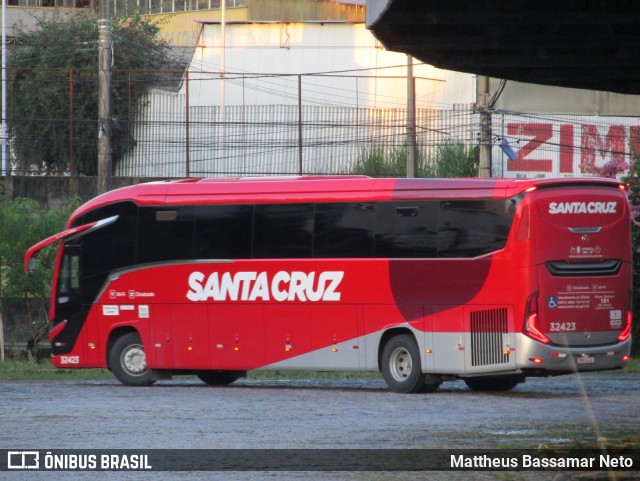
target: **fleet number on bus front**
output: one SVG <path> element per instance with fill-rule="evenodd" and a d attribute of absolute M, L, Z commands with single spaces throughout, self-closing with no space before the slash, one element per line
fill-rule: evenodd
<path fill-rule="evenodd" d="M 571 332 L 576 331 L 576 323 L 574 322 L 564 322 L 560 323 L 556 322 L 552 322 L 551 324 L 550 322 L 550 331 L 553 332 Z"/>

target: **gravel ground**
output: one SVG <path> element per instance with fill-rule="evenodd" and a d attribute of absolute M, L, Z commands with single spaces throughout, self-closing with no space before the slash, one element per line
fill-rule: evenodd
<path fill-rule="evenodd" d="M 595 373 L 588 375 L 529 380 L 509 393 L 473 393 L 461 382 L 444 383 L 436 393 L 415 395 L 396 394 L 388 391 L 382 380 L 242 380 L 229 387 L 214 388 L 203 385 L 194 378 L 178 378 L 146 388 L 125 387 L 113 380 L 85 381 L 11 381 L 0 383 L 0 449 L 25 449 L 48 450 L 72 449 L 366 449 L 439 448 L 443 449 L 536 447 L 556 443 L 594 442 L 598 437 L 618 437 L 640 431 L 640 374 Z M 548 472 L 417 472 L 248 472 L 188 472 L 5 472 L 6 479 L 159 479 L 222 479 L 226 480 L 301 479 L 386 481 L 399 479 L 506 480 L 547 479 L 551 480 L 640 479 L 640 473 L 609 473 L 606 477 Z"/>

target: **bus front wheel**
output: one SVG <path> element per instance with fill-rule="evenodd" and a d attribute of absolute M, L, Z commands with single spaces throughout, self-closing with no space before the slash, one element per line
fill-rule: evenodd
<path fill-rule="evenodd" d="M 109 354 L 109 365 L 116 378 L 125 385 L 134 386 L 148 386 L 154 383 L 153 372 L 147 368 L 146 357 L 145 351 L 138 332 L 128 332 L 120 337 L 114 342 Z"/>
<path fill-rule="evenodd" d="M 420 354 L 417 344 L 411 335 L 404 334 L 393 337 L 389 340 L 384 347 L 382 354 L 382 373 L 385 380 L 391 390 L 400 393 L 415 393 L 424 392 L 425 388 L 424 376 L 421 371 Z"/>

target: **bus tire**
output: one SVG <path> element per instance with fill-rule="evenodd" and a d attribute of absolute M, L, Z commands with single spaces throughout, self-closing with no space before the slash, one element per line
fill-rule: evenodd
<path fill-rule="evenodd" d="M 231 384 L 240 378 L 246 376 L 246 371 L 233 371 L 213 370 L 211 371 L 200 371 L 196 374 L 199 379 L 208 385 L 213 386 L 225 386 Z"/>
<path fill-rule="evenodd" d="M 467 386 L 474 391 L 488 391 L 492 392 L 503 391 L 508 391 L 516 387 L 521 382 L 525 379 L 520 375 L 503 375 L 501 376 L 487 376 L 468 378 L 464 380 Z"/>
<path fill-rule="evenodd" d="M 109 353 L 109 366 L 117 379 L 124 384 L 130 386 L 148 386 L 154 383 L 153 371 L 147 368 L 145 351 L 138 332 L 129 332 L 119 337 L 114 343 Z"/>
<path fill-rule="evenodd" d="M 400 393 L 417 393 L 425 391 L 425 387 L 424 376 L 421 371 L 420 354 L 416 341 L 411 335 L 403 334 L 391 338 L 385 345 L 382 354 L 381 361 L 382 363 L 381 368 L 383 376 L 387 384 L 392 391 Z"/>

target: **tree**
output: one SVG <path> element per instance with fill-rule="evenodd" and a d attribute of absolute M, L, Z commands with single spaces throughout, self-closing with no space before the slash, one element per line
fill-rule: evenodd
<path fill-rule="evenodd" d="M 640 153 L 634 151 L 634 158 L 628 170 L 622 179 L 626 184 L 628 188 L 628 193 L 631 215 L 631 223 L 633 256 L 632 260 L 633 266 L 633 293 L 632 302 L 635 309 L 634 316 L 634 323 L 632 326 L 633 343 L 632 348 L 632 354 L 636 355 L 640 354 L 640 320 L 637 315 L 637 310 L 640 305 Z"/>
<path fill-rule="evenodd" d="M 592 165 L 582 166 L 587 171 L 599 177 L 620 178 L 627 186 L 627 190 L 631 216 L 632 251 L 633 285 L 632 302 L 637 313 L 637 309 L 640 304 L 640 152 L 637 152 L 632 146 L 632 162 L 630 164 L 625 161 L 619 162 L 613 160 L 600 167 L 597 167 Z M 632 335 L 633 339 L 632 352 L 635 355 L 640 354 L 640 323 L 637 315 L 634 315 L 634 322 L 632 326 Z"/>
<path fill-rule="evenodd" d="M 93 175 L 97 174 L 98 98 L 98 33 L 96 20 L 91 12 L 85 11 L 70 15 L 56 12 L 38 19 L 34 28 L 16 27 L 15 44 L 9 55 L 10 81 L 8 121 L 13 151 L 17 159 L 16 168 L 20 173 L 37 172 Z M 136 17 L 115 19 L 112 28 L 114 48 L 112 78 L 112 104 L 113 118 L 112 145 L 114 165 L 135 143 L 131 131 L 131 122 L 144 93 L 149 87 L 171 78 L 175 80 L 177 64 L 171 61 L 169 45 L 158 37 L 159 27 L 150 20 Z M 69 158 L 73 158 L 74 172 L 70 172 Z"/>
<path fill-rule="evenodd" d="M 73 200 L 61 208 L 44 210 L 33 200 L 21 198 L 11 201 L 0 201 L 0 284 L 0 308 L 6 308 L 12 304 L 20 306 L 26 314 L 28 352 L 32 355 L 39 342 L 47 333 L 47 300 L 50 296 L 52 274 L 56 251 L 53 247 L 45 249 L 39 257 L 39 263 L 31 278 L 24 275 L 22 263 L 23 255 L 29 247 L 61 230 L 73 209 L 79 204 L 79 200 Z"/>

